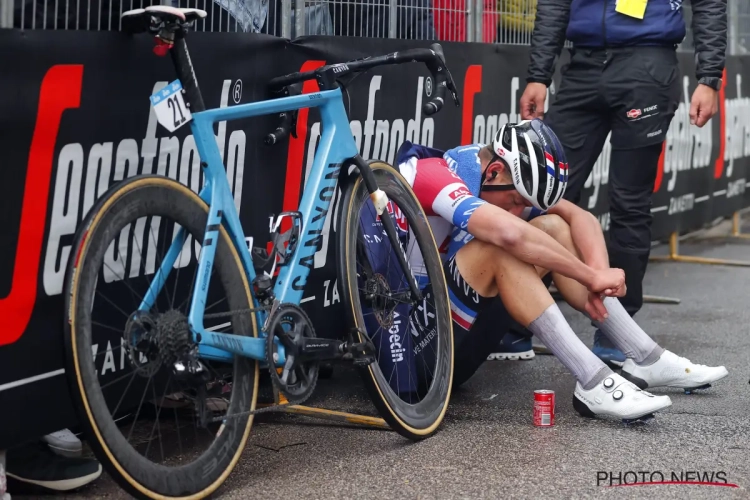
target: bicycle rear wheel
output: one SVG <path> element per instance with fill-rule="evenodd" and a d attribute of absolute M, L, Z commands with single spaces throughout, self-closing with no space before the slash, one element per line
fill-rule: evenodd
<path fill-rule="evenodd" d="M 217 489 L 236 465 L 250 432 L 253 418 L 248 415 L 221 420 L 216 413 L 241 414 L 254 409 L 258 390 L 258 362 L 235 356 L 231 364 L 202 360 L 203 374 L 180 373 L 176 366 L 181 360 L 197 359 L 187 320 L 201 245 L 204 239 L 209 207 L 189 188 L 162 176 L 139 176 L 121 182 L 103 196 L 86 217 L 74 243 L 66 274 L 65 348 L 69 385 L 79 419 L 91 448 L 106 470 L 129 493 L 140 498 L 203 498 Z M 225 327 L 234 334 L 257 336 L 255 316 L 247 311 L 253 303 L 245 270 L 225 228 L 221 226 L 208 287 L 206 314 L 228 311 L 221 320 L 206 320 L 206 328 L 215 332 Z M 150 311 L 136 312 L 173 241 L 181 253 L 168 273 Z M 186 239 L 175 242 L 181 233 Z"/>
<path fill-rule="evenodd" d="M 453 338 L 447 287 L 437 246 L 426 216 L 408 183 L 393 167 L 381 162 L 371 162 L 370 166 L 380 188 L 389 196 L 388 213 L 392 219 L 399 235 L 401 248 L 392 248 L 361 177 L 354 179 L 346 188 L 340 209 L 342 221 L 339 226 L 338 252 L 340 279 L 343 288 L 342 299 L 361 340 L 365 340 L 362 332 L 366 332 L 376 347 L 376 361 L 362 370 L 363 379 L 373 401 L 382 416 L 392 428 L 409 439 L 418 440 L 432 435 L 442 422 L 450 399 L 453 369 Z M 394 252 L 404 252 L 423 295 L 423 300 L 417 303 L 409 302 L 409 284 Z"/>

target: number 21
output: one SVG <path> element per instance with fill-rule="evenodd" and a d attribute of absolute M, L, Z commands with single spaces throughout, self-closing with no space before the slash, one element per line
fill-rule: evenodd
<path fill-rule="evenodd" d="M 178 99 L 176 96 L 171 96 L 173 97 L 168 98 L 168 107 L 172 109 L 173 112 L 174 126 L 178 127 L 186 121 Z M 177 115 L 179 112 L 179 120 Z"/>

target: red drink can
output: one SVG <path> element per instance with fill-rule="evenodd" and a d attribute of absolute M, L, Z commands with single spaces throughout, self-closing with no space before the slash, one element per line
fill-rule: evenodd
<path fill-rule="evenodd" d="M 535 426 L 545 427 L 554 425 L 555 401 L 555 393 L 551 390 L 535 390 L 534 395 L 533 422 Z"/>

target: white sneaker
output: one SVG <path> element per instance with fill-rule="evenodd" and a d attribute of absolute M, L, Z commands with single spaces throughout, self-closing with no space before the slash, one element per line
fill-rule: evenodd
<path fill-rule="evenodd" d="M 574 393 L 573 406 L 582 416 L 591 417 L 604 416 L 620 418 L 627 421 L 649 416 L 655 412 L 671 406 L 671 399 L 667 396 L 655 396 L 640 389 L 616 373 L 612 373 L 600 383 L 590 390 L 584 390 L 578 382 Z"/>
<path fill-rule="evenodd" d="M 81 455 L 82 451 L 82 443 L 69 429 L 64 429 L 44 436 L 42 439 L 56 454 L 67 457 L 77 457 Z"/>
<path fill-rule="evenodd" d="M 665 350 L 658 361 L 648 366 L 639 366 L 631 359 L 627 359 L 623 365 L 622 372 L 624 377 L 642 389 L 661 386 L 684 389 L 688 394 L 691 390 L 709 388 L 710 384 L 726 377 L 729 373 L 724 366 L 716 367 L 711 367 L 695 364 L 685 358 L 678 356 L 670 351 Z"/>

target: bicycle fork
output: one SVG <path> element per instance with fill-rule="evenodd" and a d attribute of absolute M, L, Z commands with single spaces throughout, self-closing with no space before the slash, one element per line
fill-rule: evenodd
<path fill-rule="evenodd" d="M 422 295 L 413 273 L 407 261 L 406 253 L 398 237 L 395 226 L 391 217 L 382 217 L 389 201 L 386 193 L 379 189 L 374 175 L 368 164 L 360 155 L 356 155 L 351 162 L 357 167 L 367 189 L 385 230 L 387 236 L 393 248 L 396 249 L 396 256 L 402 270 L 407 279 L 414 303 L 422 301 Z"/>

